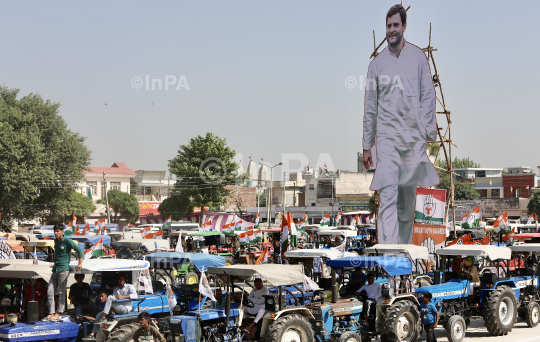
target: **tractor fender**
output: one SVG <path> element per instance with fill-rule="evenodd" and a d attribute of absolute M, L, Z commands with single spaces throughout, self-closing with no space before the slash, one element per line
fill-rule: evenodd
<path fill-rule="evenodd" d="M 419 308 L 420 306 L 420 304 L 416 296 L 414 296 L 414 293 L 408 293 L 392 297 L 390 298 L 388 303 L 383 305 L 387 305 L 390 306 L 397 302 L 404 300 L 408 300 L 412 302 L 418 306 Z"/>
<path fill-rule="evenodd" d="M 119 329 L 122 325 L 131 323 L 136 322 L 137 316 L 132 317 L 134 318 L 119 320 L 113 319 L 108 319 L 102 323 L 101 322 L 100 327 L 98 331 L 95 336 L 96 336 L 96 342 L 104 342 L 108 339 L 110 334 L 115 330 Z M 107 328 L 104 328 L 103 324 L 107 324 Z"/>
<path fill-rule="evenodd" d="M 275 313 L 271 313 L 267 312 L 263 317 L 263 321 L 261 329 L 261 336 L 265 335 L 268 328 L 274 321 L 283 316 L 291 315 L 292 314 L 296 314 L 301 316 L 307 319 L 315 319 L 311 312 L 306 308 L 289 308 L 291 309 L 286 309 Z"/>

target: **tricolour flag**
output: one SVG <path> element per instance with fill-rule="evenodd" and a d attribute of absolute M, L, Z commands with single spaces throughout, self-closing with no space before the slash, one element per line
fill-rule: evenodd
<path fill-rule="evenodd" d="M 511 185 L 510 190 L 512 193 L 513 191 L 513 187 Z"/>
<path fill-rule="evenodd" d="M 162 230 L 166 227 L 170 227 L 171 225 L 172 219 L 171 221 L 171 216 L 169 216 L 163 223 L 160 229 Z"/>
<path fill-rule="evenodd" d="M 158 232 L 153 233 L 149 233 L 145 235 L 144 234 L 144 239 L 163 239 L 163 230 L 159 230 Z"/>
<path fill-rule="evenodd" d="M 532 224 L 534 222 L 535 218 L 535 214 L 534 213 L 530 215 L 528 219 L 527 224 Z"/>
<path fill-rule="evenodd" d="M 262 232 L 259 228 L 259 230 L 253 230 L 255 239 L 256 242 L 257 240 L 257 242 L 262 240 Z"/>
<path fill-rule="evenodd" d="M 234 226 L 234 230 L 242 230 L 242 225 L 243 221 L 242 220 L 236 221 L 236 217 L 235 216 Z"/>
<path fill-rule="evenodd" d="M 255 220 L 255 228 L 259 228 L 260 230 L 260 212 L 258 212 Z"/>
<path fill-rule="evenodd" d="M 296 226 L 293 220 L 292 212 L 291 214 L 289 211 L 288 216 L 289 229 L 290 239 L 290 246 L 293 247 L 297 247 L 298 243 L 297 242 L 298 239 Z"/>
<path fill-rule="evenodd" d="M 352 223 L 353 226 L 358 226 L 356 225 L 360 224 L 360 218 L 358 214 L 353 218 Z"/>
<path fill-rule="evenodd" d="M 212 227 L 212 222 L 213 221 L 209 220 L 208 221 L 204 223 L 201 225 L 202 231 L 210 231 Z"/>
<path fill-rule="evenodd" d="M 326 164 L 324 165 L 325 173 L 328 173 L 328 169 Z"/>
<path fill-rule="evenodd" d="M 447 247 L 455 244 L 460 245 L 468 245 L 472 244 L 472 235 L 470 234 L 463 236 L 460 238 L 450 242 L 446 244 Z"/>
<path fill-rule="evenodd" d="M 147 237 L 145 236 L 151 233 L 151 228 L 152 227 L 148 226 L 140 230 L 141 235 L 142 233 L 143 238 Z"/>
<path fill-rule="evenodd" d="M 308 214 L 306 213 L 302 219 L 301 221 L 297 222 L 297 228 L 298 230 L 305 231 L 308 224 Z"/>
<path fill-rule="evenodd" d="M 65 227 L 64 234 L 65 236 L 69 236 L 73 235 L 73 232 L 72 223 L 71 221 L 66 229 Z"/>
<path fill-rule="evenodd" d="M 51 239 L 49 235 L 48 235 L 44 238 L 42 239 L 44 240 L 50 240 Z"/>
<path fill-rule="evenodd" d="M 280 243 L 281 247 L 281 255 L 282 255 L 287 251 L 288 247 L 289 230 L 289 226 L 287 218 L 287 215 L 284 211 L 282 216 L 281 231 Z"/>
<path fill-rule="evenodd" d="M 419 187 L 417 190 L 414 219 L 414 223 L 419 224 L 440 225 L 444 225 L 445 212 L 446 194 L 446 190 L 425 188 Z"/>
<path fill-rule="evenodd" d="M 76 222 L 76 218 L 74 214 L 72 217 L 72 226 L 75 227 L 77 226 Z"/>
<path fill-rule="evenodd" d="M 526 190 L 529 190 L 530 188 L 530 186 L 528 184 L 526 187 Z"/>
<path fill-rule="evenodd" d="M 334 250 L 340 253 L 340 257 L 343 257 L 345 252 L 346 241 L 346 237 L 343 231 L 343 242 L 339 246 L 333 247 L 332 246 L 331 250 Z"/>
<path fill-rule="evenodd" d="M 267 246 L 263 252 L 259 257 L 255 263 L 255 265 L 262 264 L 263 264 L 267 263 L 270 257 L 270 252 L 268 246 Z"/>
<path fill-rule="evenodd" d="M 478 206 L 464 215 L 461 220 L 461 224 L 462 228 L 467 229 L 475 227 L 480 227 L 480 223 L 482 216 L 481 208 L 482 207 Z"/>
<path fill-rule="evenodd" d="M 509 230 L 508 216 L 508 212 L 503 213 L 505 214 L 499 216 L 495 221 L 493 227 L 494 231 L 497 233 L 504 234 L 508 232 Z"/>
<path fill-rule="evenodd" d="M 204 265 L 203 268 L 201 272 L 201 276 L 199 286 L 199 292 L 213 301 L 216 302 L 216 300 L 213 294 L 208 281 L 206 277 L 206 273 L 204 271 Z"/>
<path fill-rule="evenodd" d="M 341 222 L 341 220 L 342 212 L 340 211 L 336 217 L 336 226 L 339 226 Z"/>
<path fill-rule="evenodd" d="M 370 219 L 370 224 L 374 224 L 376 223 L 375 214 L 374 212 L 372 216 Z"/>
<path fill-rule="evenodd" d="M 252 243 L 255 239 L 254 232 L 253 230 L 249 230 L 249 231 L 242 233 L 239 236 L 239 241 L 241 245 L 248 245 Z"/>
<path fill-rule="evenodd" d="M 489 183 L 489 185 L 492 186 L 492 180 L 490 178 Z"/>
<path fill-rule="evenodd" d="M 90 235 L 90 229 L 89 224 L 86 224 L 82 233 L 82 235 Z"/>
<path fill-rule="evenodd" d="M 222 226 L 222 233 L 226 235 L 234 235 L 234 222 L 232 223 L 226 224 Z"/>
<path fill-rule="evenodd" d="M 325 215 L 323 218 L 322 218 L 320 222 L 320 226 L 326 226 L 324 225 L 328 226 L 330 223 L 330 214 Z"/>
<path fill-rule="evenodd" d="M 103 242 L 101 237 L 92 247 L 84 251 L 84 259 L 90 259 L 93 257 L 102 257 L 103 255 Z"/>

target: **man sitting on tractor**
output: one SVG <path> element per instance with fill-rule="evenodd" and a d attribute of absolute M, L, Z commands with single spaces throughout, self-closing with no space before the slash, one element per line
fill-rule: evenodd
<path fill-rule="evenodd" d="M 346 294 L 349 295 L 354 294 L 359 289 L 366 284 L 366 280 L 367 280 L 366 274 L 362 272 L 362 268 L 360 267 L 355 267 L 355 268 L 354 272 L 351 272 L 348 283 L 346 286 Z M 341 276 L 339 280 L 341 281 Z"/>
<path fill-rule="evenodd" d="M 122 299 L 133 299 L 139 297 L 134 287 L 130 284 L 126 284 L 127 275 L 124 273 L 120 273 L 117 278 L 118 285 L 113 291 L 113 295 L 108 297 L 105 304 L 103 311 L 99 312 L 96 318 L 96 322 L 98 322 L 102 319 L 105 319 L 109 313 L 122 315 L 131 312 L 133 308 L 132 306 L 133 302 L 132 301 L 128 301 L 120 303 L 112 303 L 117 300 Z M 94 324 L 93 330 L 91 336 L 95 334 L 99 328 L 99 324 Z"/>
<path fill-rule="evenodd" d="M 141 312 L 138 316 L 140 327 L 141 328 L 137 329 L 133 335 L 133 342 L 155 342 L 157 341 L 162 342 L 166 342 L 166 340 L 156 327 L 150 325 L 151 315 L 147 312 Z"/>
<path fill-rule="evenodd" d="M 473 292 L 475 288 L 480 287 L 480 280 L 479 275 L 477 269 L 473 264 L 473 257 L 467 257 L 463 262 L 464 267 L 461 268 L 459 272 L 459 276 L 469 280 L 469 305 L 473 304 L 472 303 L 473 297 Z"/>
<path fill-rule="evenodd" d="M 75 312 L 80 315 L 92 313 L 96 310 L 91 300 L 91 296 L 92 290 L 88 283 L 83 282 L 85 275 L 83 274 L 75 274 L 76 283 L 72 284 L 70 288 L 69 298 L 75 307 Z"/>
<path fill-rule="evenodd" d="M 367 322 L 369 316 L 375 316 L 376 304 L 381 295 L 382 287 L 381 283 L 374 283 L 375 278 L 373 273 L 369 273 L 367 276 L 367 281 L 368 283 L 364 285 L 356 292 L 363 304 L 363 310 L 361 314 L 361 318 L 365 318 Z"/>
<path fill-rule="evenodd" d="M 118 252 L 117 257 L 117 258 L 124 259 L 129 259 L 131 258 L 131 254 L 127 247 L 128 246 L 122 246 L 121 250 Z"/>
<path fill-rule="evenodd" d="M 215 299 L 217 300 L 216 302 L 212 301 L 211 304 L 211 308 L 214 309 L 224 309 L 226 305 L 226 297 L 223 295 L 222 290 L 218 288 L 215 292 Z"/>
<path fill-rule="evenodd" d="M 258 323 L 265 313 L 265 295 L 269 295 L 269 291 L 263 284 L 262 279 L 256 278 L 254 284 L 255 286 L 249 294 L 248 299 L 253 303 L 253 307 L 245 306 L 244 310 L 251 315 L 256 315 L 255 319 L 245 330 L 248 332 Z"/>

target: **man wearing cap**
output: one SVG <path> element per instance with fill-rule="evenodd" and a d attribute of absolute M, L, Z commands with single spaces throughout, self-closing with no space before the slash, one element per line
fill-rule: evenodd
<path fill-rule="evenodd" d="M 69 273 L 69 263 L 71 259 L 71 253 L 74 249 L 77 253 L 79 261 L 75 269 L 77 271 L 81 271 L 84 254 L 82 250 L 74 240 L 64 237 L 64 231 L 65 227 L 63 224 L 57 223 L 53 229 L 55 237 L 54 244 L 54 263 L 47 293 L 48 299 L 49 315 L 47 318 L 50 320 L 58 320 L 64 311 L 66 299 L 65 298 L 67 285 L 67 281 Z M 54 299 L 55 291 L 57 291 L 59 295 L 58 306 L 55 312 L 55 301 Z"/>
<path fill-rule="evenodd" d="M 469 255 L 463 262 L 464 267 L 462 267 L 459 273 L 460 277 L 462 277 L 470 280 L 469 285 L 469 304 L 472 300 L 473 292 L 475 288 L 480 286 L 480 282 L 479 275 L 477 269 L 473 264 L 473 257 Z"/>

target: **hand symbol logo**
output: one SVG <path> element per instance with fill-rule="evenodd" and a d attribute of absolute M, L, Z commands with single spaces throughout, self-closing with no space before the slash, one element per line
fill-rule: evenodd
<path fill-rule="evenodd" d="M 424 219 L 426 220 L 430 220 L 435 214 L 436 207 L 436 203 L 434 202 L 433 195 L 430 194 L 424 198 L 424 209 L 423 207 L 424 215 Z"/>

